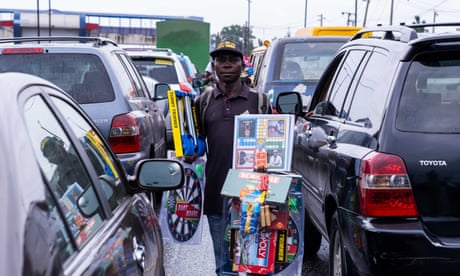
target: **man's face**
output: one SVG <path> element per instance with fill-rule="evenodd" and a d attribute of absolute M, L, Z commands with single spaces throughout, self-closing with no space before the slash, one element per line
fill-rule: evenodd
<path fill-rule="evenodd" d="M 234 82 L 238 80 L 243 69 L 243 63 L 241 57 L 237 55 L 229 54 L 222 54 L 215 57 L 214 62 L 214 67 L 219 80 L 220 81 L 229 83 Z"/>

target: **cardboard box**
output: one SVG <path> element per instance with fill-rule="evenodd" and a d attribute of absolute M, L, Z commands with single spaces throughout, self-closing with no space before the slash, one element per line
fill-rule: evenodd
<path fill-rule="evenodd" d="M 261 175 L 266 175 L 266 173 L 260 173 L 242 170 L 230 169 L 228 173 L 222 189 L 221 194 L 228 197 L 239 197 L 242 189 L 252 188 L 256 189 L 260 182 Z M 269 174 L 268 191 L 266 196 L 265 201 L 269 203 L 272 202 L 273 203 L 286 204 L 288 194 L 293 177 L 275 174 Z"/>
<path fill-rule="evenodd" d="M 233 260 L 236 271 L 241 272 L 261 274 L 266 275 L 274 272 L 276 251 L 277 235 L 276 231 L 261 231 L 253 234 L 243 235 L 239 234 L 238 241 L 235 247 L 235 254 Z"/>

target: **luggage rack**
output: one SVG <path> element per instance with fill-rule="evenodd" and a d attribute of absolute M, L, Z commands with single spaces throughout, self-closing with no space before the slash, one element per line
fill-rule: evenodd
<path fill-rule="evenodd" d="M 110 45 L 118 46 L 118 44 L 112 40 L 107 38 L 101 37 L 93 37 L 71 36 L 40 36 L 38 37 L 22 37 L 10 38 L 0 39 L 0 43 L 8 43 L 17 44 L 31 42 L 74 42 L 76 41 L 82 43 L 94 42 L 94 46 L 102 46 L 112 44 Z"/>
<path fill-rule="evenodd" d="M 173 50 L 170 48 L 158 48 L 154 46 L 150 45 L 131 45 L 128 44 L 124 45 L 120 45 L 120 47 L 127 51 L 143 51 L 160 52 L 165 53 L 169 56 L 171 56 L 173 54 Z"/>
<path fill-rule="evenodd" d="M 396 26 L 386 26 L 378 25 L 375 27 L 368 27 L 358 32 L 350 39 L 351 41 L 362 38 L 367 38 L 382 39 L 400 41 L 405 43 L 420 37 L 416 30 L 420 28 L 431 27 L 451 27 L 460 26 L 460 22 L 451 22 L 449 23 L 434 23 L 418 24 L 406 25 L 402 23 Z M 380 35 L 374 35 L 378 33 Z"/>

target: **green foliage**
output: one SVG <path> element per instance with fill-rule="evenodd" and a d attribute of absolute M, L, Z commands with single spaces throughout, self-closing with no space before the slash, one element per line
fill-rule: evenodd
<path fill-rule="evenodd" d="M 254 48 L 252 40 L 256 37 L 253 35 L 252 28 L 250 31 L 249 41 L 250 41 L 248 46 L 247 26 L 235 25 L 223 27 L 220 33 L 212 34 L 211 37 L 211 45 L 216 45 L 220 42 L 224 40 L 231 40 L 239 43 L 244 51 L 245 55 L 249 55 L 249 52 Z"/>
<path fill-rule="evenodd" d="M 421 20 L 420 16 L 416 15 L 415 17 L 414 15 L 414 19 L 415 21 L 411 24 L 424 24 L 427 22 L 424 20 L 421 21 Z M 415 29 L 417 33 L 421 33 L 426 32 L 428 31 L 423 27 L 416 27 L 418 28 L 413 28 Z"/>

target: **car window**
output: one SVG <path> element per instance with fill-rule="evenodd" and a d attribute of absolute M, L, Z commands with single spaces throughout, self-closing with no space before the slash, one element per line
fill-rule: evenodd
<path fill-rule="evenodd" d="M 66 91 L 80 104 L 106 102 L 115 100 L 114 90 L 109 77 L 100 59 L 97 55 L 72 53 L 49 53 L 47 54 L 24 54 L 0 55 L 0 72 L 6 72 L 10 71 L 28 73 L 39 76 L 54 83 Z"/>
<path fill-rule="evenodd" d="M 303 43 L 289 43 L 285 44 L 282 54 L 281 66 L 279 72 L 275 77 L 275 79 L 286 80 L 318 80 L 321 76 L 327 66 L 333 58 L 335 54 L 343 42 L 305 42 Z"/>
<path fill-rule="evenodd" d="M 145 92 L 147 89 L 144 84 L 135 66 L 130 62 L 130 58 L 125 55 L 118 55 L 118 56 L 124 67 L 127 71 L 127 75 L 131 77 L 130 78 L 133 90 L 129 92 L 131 96 L 140 97 L 148 97 Z"/>
<path fill-rule="evenodd" d="M 192 72 L 192 70 L 189 66 L 189 65 L 184 57 L 179 57 L 179 60 L 182 67 L 186 75 L 189 80 L 193 78 L 194 76 Z"/>
<path fill-rule="evenodd" d="M 82 161 L 77 153 L 75 148 L 62 126 L 43 99 L 39 96 L 34 96 L 27 100 L 24 106 L 24 116 L 37 161 L 48 184 L 51 191 L 52 198 L 51 202 L 58 202 L 54 207 L 53 212 L 62 216 L 64 222 L 61 231 L 70 232 L 62 235 L 70 237 L 72 240 L 71 244 L 81 247 L 84 242 L 94 234 L 101 224 L 103 216 L 102 208 L 97 200 L 93 203 L 96 207 L 95 213 L 88 215 L 84 215 L 77 207 L 77 201 L 81 194 L 87 189 L 92 188 L 89 176 L 83 165 Z M 66 251 L 70 254 L 73 249 L 68 249 L 69 243 L 60 244 L 62 250 Z"/>
<path fill-rule="evenodd" d="M 378 89 L 381 82 L 385 75 L 380 68 L 386 68 L 386 64 L 388 60 L 387 56 L 383 53 L 378 52 L 374 52 L 370 57 L 367 63 L 370 66 L 366 66 L 357 84 L 356 91 L 351 104 L 351 107 L 348 112 L 347 116 L 344 116 L 347 120 L 363 124 L 364 127 L 370 128 L 374 126 L 378 126 L 383 115 L 384 104 L 387 94 Z"/>
<path fill-rule="evenodd" d="M 460 130 L 460 125 L 458 121 L 458 112 L 460 104 L 460 54 L 456 52 L 444 51 L 446 52 L 431 52 L 419 55 L 416 58 L 411 64 L 404 84 L 403 91 L 398 108 L 398 114 L 396 122 L 397 127 L 401 130 L 419 132 L 458 133 Z"/>
<path fill-rule="evenodd" d="M 98 176 L 101 177 L 108 176 L 114 185 L 116 191 L 109 200 L 110 207 L 113 210 L 126 200 L 129 197 L 126 189 L 122 183 L 114 161 L 110 153 L 96 132 L 74 108 L 59 98 L 53 97 L 52 99 L 58 108 L 65 116 L 67 122 L 82 145 Z"/>
<path fill-rule="evenodd" d="M 330 90 L 328 100 L 328 104 L 332 105 L 333 109 L 329 108 L 324 110 L 329 110 L 328 115 L 340 116 L 341 110 L 355 74 L 358 67 L 365 54 L 365 51 L 350 51 L 348 55 L 345 57 L 344 61 L 340 67 Z"/>
<path fill-rule="evenodd" d="M 157 80 L 158 82 L 171 83 L 179 83 L 179 81 L 175 66 L 173 61 L 169 59 L 157 58 L 152 59 L 135 59 L 134 62 L 136 66 L 142 75 L 146 75 L 152 78 Z"/>

